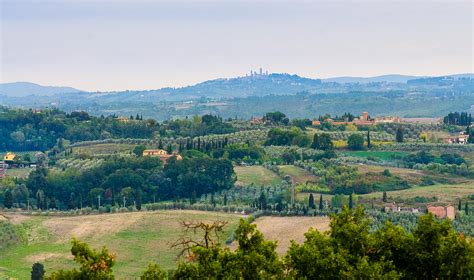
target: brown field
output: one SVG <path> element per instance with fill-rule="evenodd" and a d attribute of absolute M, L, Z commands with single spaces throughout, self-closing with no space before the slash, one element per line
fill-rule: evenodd
<path fill-rule="evenodd" d="M 304 235 L 311 227 L 321 232 L 326 232 L 329 228 L 329 217 L 269 217 L 267 216 L 256 219 L 254 223 L 257 225 L 257 229 L 264 235 L 267 240 L 277 241 L 278 246 L 277 251 L 280 256 L 284 255 L 290 245 L 290 241 L 293 240 L 300 244 L 305 240 Z M 232 249 L 236 247 L 235 241 L 231 246 Z"/>

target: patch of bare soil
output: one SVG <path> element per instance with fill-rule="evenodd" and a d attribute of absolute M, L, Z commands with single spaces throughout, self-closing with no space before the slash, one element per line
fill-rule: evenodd
<path fill-rule="evenodd" d="M 71 259 L 74 258 L 70 255 L 72 254 L 62 253 L 38 253 L 40 254 L 30 255 L 25 258 L 27 262 L 31 263 L 42 262 L 43 262 L 49 259 L 56 258 L 66 259 L 65 258 Z"/>
<path fill-rule="evenodd" d="M 31 219 L 31 217 L 27 215 L 25 215 L 18 213 L 0 213 L 0 220 L 4 219 L 2 218 L 8 219 L 11 223 L 15 224 L 19 224 L 30 219 Z"/>

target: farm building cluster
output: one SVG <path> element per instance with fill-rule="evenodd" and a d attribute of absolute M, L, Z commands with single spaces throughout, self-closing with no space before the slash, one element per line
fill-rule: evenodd
<path fill-rule="evenodd" d="M 447 218 L 453 220 L 455 219 L 455 207 L 450 204 L 430 204 L 426 205 L 426 212 L 433 214 L 436 217 L 440 219 Z M 403 212 L 420 213 L 422 209 L 418 208 L 409 208 L 405 207 L 401 204 L 397 204 L 394 202 L 385 205 L 384 210 L 386 212 Z"/>
<path fill-rule="evenodd" d="M 174 152 L 170 154 L 165 150 L 161 149 L 146 149 L 148 150 L 144 150 L 142 155 L 144 156 L 159 157 L 161 161 L 163 161 L 164 164 L 166 164 L 169 159 L 175 156 L 176 160 L 182 160 L 182 156 L 175 152 Z"/>
<path fill-rule="evenodd" d="M 329 118 L 324 120 L 334 125 L 345 125 L 349 124 L 358 125 L 363 125 L 368 126 L 385 123 L 424 123 L 437 124 L 441 122 L 441 119 L 437 118 L 403 118 L 396 116 L 379 116 L 374 118 L 370 117 L 369 112 L 363 112 L 360 116 L 353 118 L 355 119 L 336 120 Z M 322 121 L 315 119 L 311 122 L 313 126 L 320 126 Z"/>

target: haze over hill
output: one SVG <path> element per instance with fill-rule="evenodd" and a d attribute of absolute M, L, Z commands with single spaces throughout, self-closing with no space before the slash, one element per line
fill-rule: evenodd
<path fill-rule="evenodd" d="M 473 74 L 462 74 L 438 77 L 420 77 L 396 75 L 388 75 L 367 78 L 345 77 L 326 79 L 312 79 L 289 74 L 255 74 L 238 77 L 211 80 L 189 86 L 178 88 L 166 88 L 150 90 L 131 90 L 112 92 L 85 92 L 70 88 L 31 86 L 34 90 L 26 91 L 23 83 L 2 85 L 3 89 L 12 89 L 8 91 L 0 91 L 0 105 L 29 108 L 55 107 L 67 111 L 85 111 L 95 115 L 108 115 L 112 114 L 129 116 L 139 113 L 146 117 L 161 120 L 207 114 L 213 114 L 225 117 L 233 117 L 237 115 L 243 118 L 248 118 L 271 111 L 281 111 L 293 118 L 310 118 L 325 114 L 342 114 L 346 112 L 357 114 L 363 111 L 370 111 L 372 115 L 396 115 L 404 117 L 438 117 L 453 111 L 472 111 L 474 107 L 474 83 Z"/>
<path fill-rule="evenodd" d="M 160 92 L 165 94 L 174 93 L 181 95 L 185 95 L 189 98 L 211 95 L 211 92 L 220 90 L 227 91 L 225 95 L 218 97 L 241 97 L 255 95 L 279 94 L 292 93 L 290 89 L 288 93 L 288 87 L 297 86 L 315 86 L 324 83 L 357 84 L 380 83 L 406 83 L 410 80 L 425 78 L 429 76 L 416 76 L 393 74 L 369 77 L 354 77 L 350 76 L 334 77 L 322 79 L 301 77 L 295 74 L 280 73 L 262 74 L 255 74 L 252 76 L 247 76 L 231 78 L 222 78 L 205 81 L 197 84 L 176 88 L 167 88 L 144 90 L 125 90 L 112 93 L 120 93 L 132 91 L 141 92 Z M 10 97 L 23 97 L 31 95 L 42 96 L 69 93 L 87 92 L 75 88 L 64 86 L 45 86 L 30 82 L 14 82 L 10 83 L 0 83 L 0 95 L 4 95 Z M 248 85 L 248 91 L 243 93 L 239 92 L 233 93 L 228 91 L 239 84 L 244 87 Z M 447 75 L 443 77 L 460 78 L 474 78 L 474 74 L 470 73 Z M 277 88 L 268 89 L 270 84 L 277 84 Z"/>
<path fill-rule="evenodd" d="M 38 95 L 38 96 L 59 94 L 64 93 L 74 93 L 82 91 L 71 87 L 57 86 L 45 86 L 29 82 L 14 82 L 12 83 L 6 83 L 0 84 L 0 95 L 4 95 L 12 97 L 23 97 L 31 95 Z"/>

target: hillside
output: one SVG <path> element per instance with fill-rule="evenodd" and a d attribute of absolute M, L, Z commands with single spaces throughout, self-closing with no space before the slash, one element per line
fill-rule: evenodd
<path fill-rule="evenodd" d="M 241 217 L 240 215 L 211 212 L 193 211 L 156 211 L 154 212 L 145 212 L 123 213 L 69 217 L 51 217 L 25 216 L 17 214 L 6 214 L 11 220 L 18 232 L 25 235 L 26 239 L 5 249 L 0 249 L 0 279 L 5 276 L 15 279 L 25 279 L 29 277 L 32 263 L 37 261 L 43 263 L 48 271 L 64 268 L 71 268 L 75 266 L 70 254 L 70 241 L 72 237 L 88 242 L 95 248 L 106 246 L 119 257 L 114 271 L 127 279 L 133 279 L 140 276 L 144 268 L 151 262 L 157 262 L 167 269 L 175 268 L 179 248 L 171 248 L 171 244 L 184 234 L 180 221 L 203 221 L 207 222 L 222 220 L 229 222 L 223 235 L 223 240 L 227 239 Z"/>
<path fill-rule="evenodd" d="M 74 93 L 80 92 L 82 91 L 71 87 L 49 86 L 43 86 L 38 84 L 27 82 L 15 82 L 13 83 L 6 83 L 0 84 L 0 95 L 4 95 L 10 97 L 23 97 L 31 95 L 44 96 L 49 96 L 57 94 Z"/>

